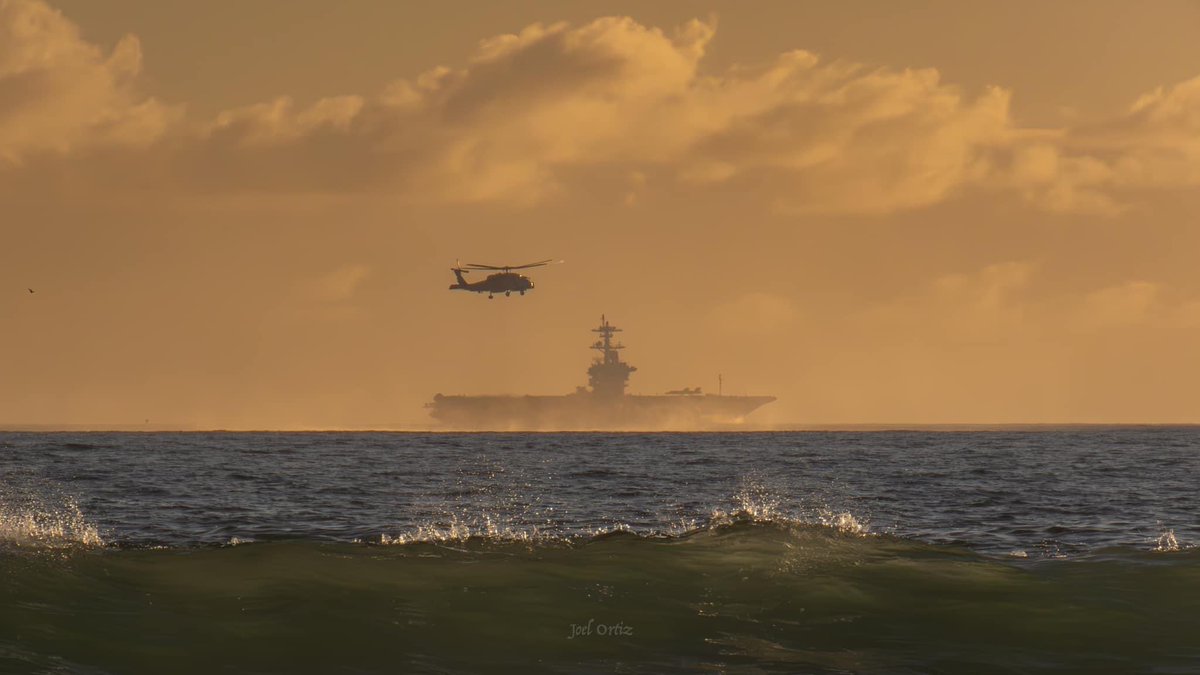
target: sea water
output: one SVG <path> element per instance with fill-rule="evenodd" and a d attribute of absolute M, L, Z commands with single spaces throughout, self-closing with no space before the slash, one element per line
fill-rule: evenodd
<path fill-rule="evenodd" d="M 1177 673 L 1200 671 L 1200 428 L 1071 427 L 993 430 L 670 434 L 125 433 L 0 433 L 0 672 L 163 673 L 422 672 Z"/>

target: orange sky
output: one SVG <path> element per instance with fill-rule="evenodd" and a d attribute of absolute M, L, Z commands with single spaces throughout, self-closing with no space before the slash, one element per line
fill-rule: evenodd
<path fill-rule="evenodd" d="M 1188 2 L 804 3 L 557 3 L 209 2 L 201 8 L 149 0 L 0 1 L 0 424 L 130 424 L 145 421 L 203 427 L 284 428 L 424 423 L 422 404 L 436 393 L 565 393 L 584 383 L 591 329 L 603 312 L 624 329 L 634 393 L 716 384 L 722 372 L 728 393 L 772 393 L 780 400 L 754 416 L 765 423 L 1199 422 L 1200 234 L 1200 5 Z M 569 263 L 537 271 L 531 296 L 495 300 L 447 291 L 453 260 L 518 263 L 550 257 Z"/>

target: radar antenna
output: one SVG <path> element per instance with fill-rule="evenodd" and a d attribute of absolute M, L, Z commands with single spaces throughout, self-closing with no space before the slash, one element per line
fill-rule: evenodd
<path fill-rule="evenodd" d="M 638 369 L 620 360 L 619 350 L 625 349 L 623 344 L 613 342 L 613 334 L 623 330 L 608 323 L 605 315 L 602 315 L 601 325 L 591 331 L 600 334 L 600 339 L 593 343 L 590 348 L 601 352 L 601 356 L 595 360 L 588 370 L 590 386 L 594 394 L 608 398 L 618 398 L 624 395 L 629 375 Z"/>

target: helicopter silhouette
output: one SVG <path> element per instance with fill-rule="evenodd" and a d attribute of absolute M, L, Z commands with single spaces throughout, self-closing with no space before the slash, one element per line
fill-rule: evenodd
<path fill-rule="evenodd" d="M 457 263 L 451 270 L 455 275 L 458 282 L 449 286 L 449 290 L 464 290 L 480 293 L 488 293 L 488 298 L 492 299 L 495 293 L 503 293 L 508 297 L 514 291 L 522 295 L 534 288 L 534 282 L 526 276 L 511 271 L 542 266 L 555 262 L 552 258 L 542 261 L 521 265 L 511 265 L 499 266 L 470 263 L 463 265 Z M 467 281 L 463 276 L 471 271 L 495 271 L 484 279 L 473 283 Z"/>

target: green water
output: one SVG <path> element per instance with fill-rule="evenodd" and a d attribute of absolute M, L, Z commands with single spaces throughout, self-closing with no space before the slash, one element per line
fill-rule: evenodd
<path fill-rule="evenodd" d="M 823 527 L 742 520 L 671 537 L 650 538 L 618 533 L 597 538 L 533 543 L 476 538 L 459 542 L 393 545 L 281 542 L 210 548 L 145 550 L 8 548 L 0 557 L 0 672 L 522 672 L 780 672 L 857 673 L 1196 672 L 1200 667 L 1200 553 L 1109 550 L 1070 560 L 1006 558 Z"/>

